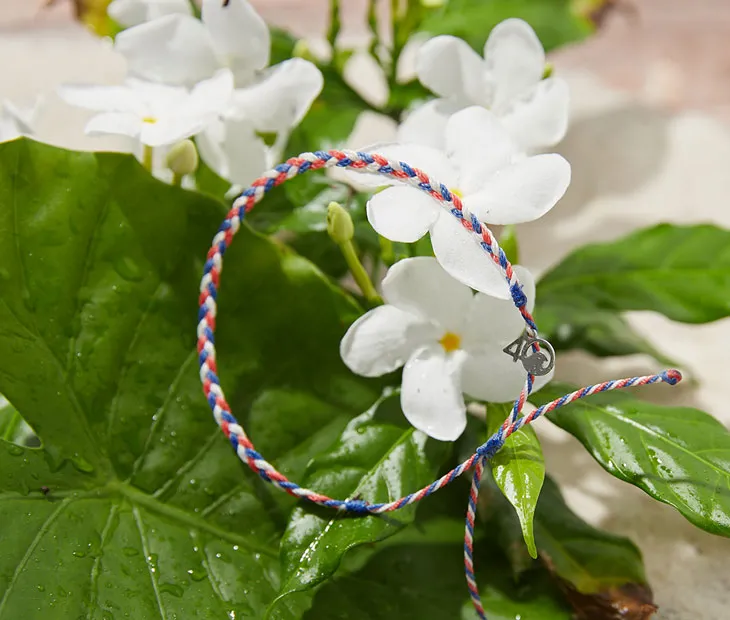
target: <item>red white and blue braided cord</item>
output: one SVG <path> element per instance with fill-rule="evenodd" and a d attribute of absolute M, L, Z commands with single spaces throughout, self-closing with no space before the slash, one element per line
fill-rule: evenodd
<path fill-rule="evenodd" d="M 229 247 L 245 216 L 271 189 L 296 176 L 311 170 L 332 167 L 346 168 L 388 176 L 426 192 L 462 224 L 501 271 L 509 287 L 513 301 L 523 318 L 528 336 L 538 338 L 537 326 L 527 309 L 527 299 L 508 259 L 488 228 L 464 208 L 460 198 L 445 186 L 404 162 L 393 161 L 373 153 L 331 150 L 301 154 L 277 166 L 255 181 L 237 198 L 214 238 L 205 263 L 200 288 L 197 340 L 201 380 L 204 393 L 216 421 L 242 461 L 265 480 L 291 495 L 338 510 L 362 514 L 380 514 L 396 510 L 419 501 L 442 488 L 474 466 L 474 472 L 466 517 L 464 553 L 464 565 L 469 592 L 480 619 L 487 620 L 474 577 L 473 556 L 473 535 L 477 501 L 482 473 L 487 460 L 499 450 L 510 435 L 546 413 L 579 399 L 599 392 L 661 382 L 675 384 L 682 378 L 678 370 L 668 370 L 660 374 L 611 381 L 583 388 L 539 407 L 526 416 L 520 415 L 532 388 L 534 377 L 528 373 L 525 385 L 509 416 L 499 430 L 477 449 L 473 455 L 443 476 L 420 490 L 387 503 L 372 503 L 359 499 L 335 499 L 302 487 L 289 480 L 259 454 L 243 428 L 232 414 L 219 382 L 214 339 L 217 308 L 216 301 L 225 250 Z"/>

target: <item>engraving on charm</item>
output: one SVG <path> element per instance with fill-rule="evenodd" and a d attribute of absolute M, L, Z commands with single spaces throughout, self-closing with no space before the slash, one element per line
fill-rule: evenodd
<path fill-rule="evenodd" d="M 554 368 L 555 360 L 555 353 L 553 348 L 548 341 L 540 338 L 530 338 L 524 331 L 523 334 L 504 348 L 502 351 L 511 356 L 514 362 L 520 361 L 527 372 L 535 376 L 543 376 L 547 374 Z M 533 345 L 538 344 L 541 350 L 535 350 Z"/>

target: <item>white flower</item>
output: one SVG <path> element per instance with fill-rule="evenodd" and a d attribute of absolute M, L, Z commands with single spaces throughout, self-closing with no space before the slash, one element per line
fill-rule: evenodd
<path fill-rule="evenodd" d="M 311 62 L 294 57 L 262 72 L 258 81 L 248 87 L 235 90 L 232 103 L 220 119 L 213 123 L 198 139 L 201 158 L 220 176 L 235 184 L 246 185 L 257 177 L 280 158 L 280 153 L 271 153 L 257 136 L 255 131 L 275 133 L 279 135 L 276 147 L 282 146 L 289 134 L 290 129 L 300 122 L 323 88 L 323 77 L 318 68 Z"/>
<path fill-rule="evenodd" d="M 143 79 L 174 85 L 191 84 L 210 75 L 220 67 L 229 67 L 233 73 L 236 89 L 230 106 L 226 107 L 222 116 L 199 141 L 201 158 L 217 173 L 232 182 L 245 185 L 267 168 L 267 151 L 262 141 L 255 137 L 255 132 L 279 133 L 279 146 L 285 141 L 288 131 L 300 122 L 323 88 L 323 76 L 315 64 L 300 58 L 293 58 L 269 68 L 270 35 L 267 25 L 246 0 L 232 0 L 224 7 L 222 0 L 202 0 L 202 22 L 187 14 L 168 15 L 126 30 L 116 37 L 115 48 L 126 57 L 130 73 Z"/>
<path fill-rule="evenodd" d="M 137 25 L 169 14 L 183 14 L 192 15 L 190 0 L 113 0 L 107 9 L 108 15 L 117 22 L 126 27 Z"/>
<path fill-rule="evenodd" d="M 403 366 L 401 404 L 405 416 L 414 427 L 439 440 L 454 440 L 460 436 L 466 426 L 466 411 L 463 393 L 487 402 L 506 402 L 516 399 L 525 384 L 527 374 L 520 362 L 516 362 L 501 350 L 523 333 L 524 321 L 512 302 L 476 293 L 450 277 L 432 257 L 403 259 L 391 267 L 382 283 L 383 298 L 387 303 L 366 313 L 351 326 L 341 341 L 340 350 L 343 361 L 354 373 L 371 377 L 383 375 Z M 528 299 L 528 311 L 534 306 L 535 287 L 533 277 L 526 269 L 516 266 L 515 271 Z M 533 391 L 550 381 L 550 375 L 536 378 Z"/>
<path fill-rule="evenodd" d="M 173 14 L 164 16 L 128 29 L 118 34 L 115 40 L 115 47 L 127 60 L 130 73 L 142 79 L 176 85 L 190 85 L 208 77 L 221 67 L 231 68 L 237 86 L 251 82 L 256 72 L 265 68 L 269 63 L 270 45 L 269 31 L 264 21 L 246 0 L 232 0 L 224 7 L 222 0 L 202 0 L 202 21 L 188 14 Z"/>
<path fill-rule="evenodd" d="M 29 135 L 33 133 L 33 127 L 40 100 L 38 98 L 30 108 L 20 108 L 16 106 L 8 100 L 3 100 L 0 106 L 0 142 L 10 141 L 23 135 Z"/>
<path fill-rule="evenodd" d="M 210 79 L 201 81 L 190 91 L 182 87 L 173 87 L 129 78 L 123 85 L 115 86 L 91 85 L 66 85 L 59 88 L 59 96 L 70 104 L 99 112 L 87 124 L 85 130 L 88 135 L 115 134 L 138 138 L 142 144 L 152 147 L 169 145 L 199 133 L 215 120 L 230 104 L 233 91 L 233 78 L 229 70 L 220 70 Z"/>
<path fill-rule="evenodd" d="M 556 153 L 525 157 L 496 117 L 485 108 L 471 107 L 452 115 L 445 126 L 445 151 L 427 146 L 408 144 L 376 145 L 368 150 L 420 169 L 449 188 L 462 199 L 464 206 L 482 222 L 489 224 L 513 224 L 535 220 L 550 210 L 563 195 L 570 183 L 570 164 Z M 502 298 L 509 297 L 508 287 L 496 265 L 480 246 L 478 240 L 428 194 L 414 187 L 399 186 L 387 188 L 371 197 L 367 206 L 368 219 L 378 233 L 393 241 L 414 242 L 430 231 L 434 253 L 444 269 L 460 281 L 482 292 Z M 369 175 L 364 178 L 377 186 L 389 181 L 384 177 Z"/>
<path fill-rule="evenodd" d="M 450 114 L 468 105 L 478 105 L 489 109 L 497 115 L 523 150 L 531 152 L 554 145 L 564 137 L 567 129 L 569 97 L 567 84 L 562 79 L 553 77 L 542 79 L 545 67 L 545 55 L 542 45 L 531 27 L 521 19 L 511 18 L 500 23 L 492 31 L 485 45 L 483 59 L 463 40 L 447 35 L 435 37 L 424 44 L 418 53 L 416 69 L 420 82 L 440 97 L 420 107 L 405 119 L 402 129 L 404 140 L 439 146 L 443 127 Z"/>
<path fill-rule="evenodd" d="M 201 159 L 220 177 L 240 186 L 246 186 L 269 168 L 271 163 L 266 145 L 256 134 L 252 123 L 244 117 L 234 117 L 230 116 L 223 119 L 217 119 L 203 132 L 196 139 Z"/>

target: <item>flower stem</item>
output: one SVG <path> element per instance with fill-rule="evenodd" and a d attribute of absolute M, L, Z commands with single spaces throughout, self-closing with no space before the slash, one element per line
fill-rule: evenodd
<path fill-rule="evenodd" d="M 335 43 L 340 31 L 341 24 L 340 19 L 340 5 L 339 0 L 330 0 L 329 19 L 329 23 L 327 35 L 327 39 L 334 53 Z"/>
<path fill-rule="evenodd" d="M 380 304 L 382 301 L 358 257 L 353 244 L 351 240 L 339 244 L 340 248 L 355 281 L 365 297 L 371 304 Z"/>
<path fill-rule="evenodd" d="M 153 158 L 153 147 L 147 145 L 143 145 L 143 153 L 142 164 L 144 168 L 150 172 L 152 172 Z"/>
<path fill-rule="evenodd" d="M 173 186 L 181 187 L 183 178 L 184 175 L 179 174 L 173 172 L 172 183 Z"/>
<path fill-rule="evenodd" d="M 379 235 L 379 240 L 381 251 L 381 257 L 384 263 L 389 266 L 393 264 L 395 261 L 394 247 L 392 241 L 384 237 Z"/>

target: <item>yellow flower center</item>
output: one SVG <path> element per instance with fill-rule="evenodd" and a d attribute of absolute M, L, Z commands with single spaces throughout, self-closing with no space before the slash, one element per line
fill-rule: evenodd
<path fill-rule="evenodd" d="M 461 199 L 465 198 L 464 197 L 462 191 L 458 189 L 450 189 L 451 193 L 457 196 Z"/>
<path fill-rule="evenodd" d="M 153 124 L 155 124 L 157 121 L 156 117 L 148 116 L 142 119 L 144 123 Z"/>
<path fill-rule="evenodd" d="M 446 332 L 443 336 L 439 341 L 446 353 L 452 352 L 460 348 L 461 340 L 460 336 L 452 332 Z"/>

